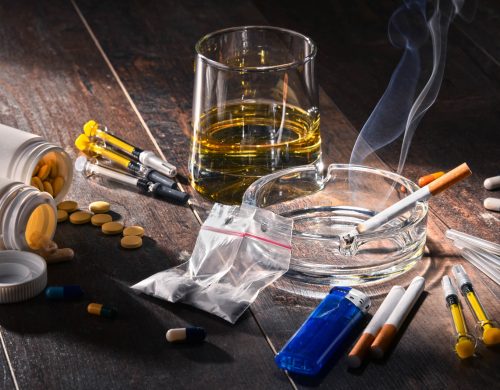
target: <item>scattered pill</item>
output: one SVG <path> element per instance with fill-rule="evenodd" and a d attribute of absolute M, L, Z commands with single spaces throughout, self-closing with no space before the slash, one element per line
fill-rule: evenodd
<path fill-rule="evenodd" d="M 31 178 L 31 185 L 37 188 L 41 191 L 45 190 L 44 189 L 42 181 L 37 177 L 36 176 Z"/>
<path fill-rule="evenodd" d="M 139 226 L 128 226 L 130 227 L 126 227 L 123 231 L 123 235 L 126 236 L 136 236 L 143 237 L 144 233 L 145 232 L 143 227 Z"/>
<path fill-rule="evenodd" d="M 123 224 L 118 222 L 106 222 L 108 223 L 104 223 L 101 227 L 103 233 L 109 235 L 113 235 L 120 234 L 123 230 Z"/>
<path fill-rule="evenodd" d="M 89 210 L 96 214 L 101 213 L 105 213 L 109 211 L 110 209 L 110 205 L 108 202 L 102 201 L 94 201 L 96 202 L 92 202 L 89 206 Z"/>
<path fill-rule="evenodd" d="M 424 176 L 420 177 L 418 180 L 418 185 L 419 187 L 423 187 L 428 184 L 445 174 L 445 172 L 441 171 Z"/>
<path fill-rule="evenodd" d="M 40 179 L 40 180 L 44 181 L 49 177 L 50 171 L 50 166 L 51 165 L 45 164 L 41 166 L 37 174 L 37 175 Z"/>
<path fill-rule="evenodd" d="M 494 190 L 500 188 L 500 176 L 494 176 L 496 177 L 491 177 L 486 179 L 484 182 L 484 187 L 488 190 Z"/>
<path fill-rule="evenodd" d="M 177 342 L 197 343 L 203 341 L 206 337 L 206 332 L 204 328 L 198 327 L 189 327 L 187 328 L 181 328 L 169 329 L 166 334 L 167 341 L 172 343 Z"/>
<path fill-rule="evenodd" d="M 134 249 L 138 248 L 142 246 L 142 238 L 139 236 L 124 236 L 121 240 L 121 246 L 126 249 Z"/>
<path fill-rule="evenodd" d="M 97 226 L 101 226 L 104 224 L 112 221 L 112 216 L 108 214 L 96 214 L 91 217 L 91 221 L 92 225 Z"/>
<path fill-rule="evenodd" d="M 43 184 L 43 190 L 48 193 L 52 196 L 54 196 L 54 193 L 52 185 L 49 181 L 44 181 Z"/>
<path fill-rule="evenodd" d="M 64 210 L 58 209 L 57 212 L 57 222 L 60 223 L 66 221 L 68 218 L 68 213 Z"/>
<path fill-rule="evenodd" d="M 111 307 L 106 306 L 102 304 L 96 303 L 90 303 L 87 307 L 87 312 L 94 315 L 101 316 L 107 318 L 112 318 L 116 317 L 117 313 L 117 310 Z"/>
<path fill-rule="evenodd" d="M 69 213 L 71 213 L 77 210 L 78 208 L 78 204 L 77 202 L 68 200 L 69 201 L 64 201 L 58 204 L 57 207 L 58 209 L 63 210 Z"/>
<path fill-rule="evenodd" d="M 57 249 L 53 252 L 41 256 L 46 260 L 47 264 L 51 264 L 64 262 L 72 260 L 74 257 L 74 253 L 73 249 L 69 248 L 59 248 L 61 249 Z"/>
<path fill-rule="evenodd" d="M 484 207 L 489 210 L 492 211 L 500 211 L 500 198 L 486 198 L 483 203 Z"/>
<path fill-rule="evenodd" d="M 65 182 L 63 177 L 59 176 L 55 178 L 52 184 L 54 195 L 55 196 L 57 196 L 60 192 L 64 186 Z"/>
<path fill-rule="evenodd" d="M 45 293 L 46 298 L 52 300 L 77 300 L 83 296 L 83 291 L 80 286 L 76 285 L 67 285 L 65 286 L 50 286 L 46 288 Z"/>
<path fill-rule="evenodd" d="M 92 214 L 88 212 L 84 211 L 79 211 L 72 213 L 69 217 L 70 222 L 73 224 L 83 224 L 87 223 L 91 221 Z"/>

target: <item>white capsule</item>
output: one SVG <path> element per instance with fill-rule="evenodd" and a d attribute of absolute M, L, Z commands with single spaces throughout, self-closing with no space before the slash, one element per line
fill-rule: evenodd
<path fill-rule="evenodd" d="M 486 179 L 484 182 L 484 187 L 488 190 L 494 190 L 498 188 L 500 188 L 500 176 L 494 176 L 496 177 L 491 177 Z"/>
<path fill-rule="evenodd" d="M 486 209 L 493 211 L 500 211 L 500 198 L 486 198 L 483 204 Z"/>

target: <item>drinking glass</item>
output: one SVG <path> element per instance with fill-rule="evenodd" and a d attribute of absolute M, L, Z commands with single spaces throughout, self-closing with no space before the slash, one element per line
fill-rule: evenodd
<path fill-rule="evenodd" d="M 318 89 L 314 69 L 316 46 L 308 37 L 293 31 L 269 26 L 246 26 L 221 30 L 205 36 L 196 45 L 196 62 L 193 107 L 193 133 L 189 167 L 192 186 L 205 197 L 224 204 L 239 204 L 246 189 L 253 181 L 276 170 L 306 164 L 321 164 L 321 141 L 319 128 Z"/>

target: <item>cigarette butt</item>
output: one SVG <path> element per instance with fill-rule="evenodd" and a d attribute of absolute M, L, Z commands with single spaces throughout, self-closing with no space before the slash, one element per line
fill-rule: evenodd
<path fill-rule="evenodd" d="M 425 186 L 426 185 L 437 179 L 445 174 L 445 172 L 441 171 L 427 175 L 423 176 L 418 179 L 418 186 L 421 187 Z"/>
<path fill-rule="evenodd" d="M 429 191 L 433 195 L 437 194 L 448 188 L 457 182 L 463 179 L 468 176 L 472 173 L 470 169 L 466 163 L 464 163 L 459 166 L 455 168 L 428 184 Z"/>
<path fill-rule="evenodd" d="M 397 328 L 391 324 L 384 324 L 377 336 L 373 342 L 370 348 L 372 356 L 377 359 L 381 359 L 385 354 L 389 348 L 397 332 Z"/>
<path fill-rule="evenodd" d="M 375 338 L 376 337 L 369 333 L 363 333 L 351 351 L 348 356 L 348 366 L 352 368 L 356 368 L 360 367 L 362 362 L 370 349 L 370 347 Z"/>

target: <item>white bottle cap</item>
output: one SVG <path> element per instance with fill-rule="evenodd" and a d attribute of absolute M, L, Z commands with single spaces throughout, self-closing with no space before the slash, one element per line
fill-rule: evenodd
<path fill-rule="evenodd" d="M 10 250 L 0 251 L 0 303 L 10 303 L 24 301 L 29 299 L 41 293 L 46 286 L 47 282 L 47 268 L 45 260 L 39 255 L 29 252 Z"/>

